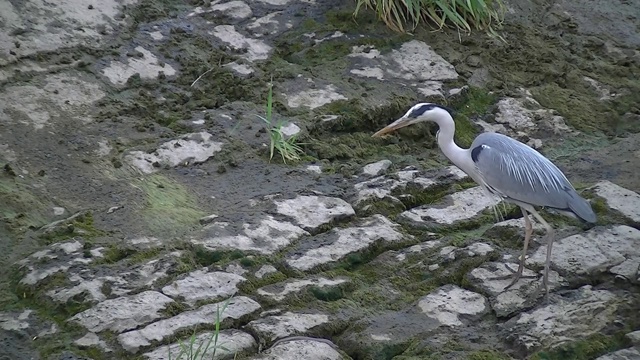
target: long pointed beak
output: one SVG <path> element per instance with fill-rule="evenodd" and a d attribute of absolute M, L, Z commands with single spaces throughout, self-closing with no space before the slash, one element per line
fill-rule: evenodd
<path fill-rule="evenodd" d="M 382 129 L 373 134 L 372 137 L 378 137 L 396 130 L 407 126 L 412 124 L 413 123 L 411 118 L 406 117 L 402 117 Z"/>

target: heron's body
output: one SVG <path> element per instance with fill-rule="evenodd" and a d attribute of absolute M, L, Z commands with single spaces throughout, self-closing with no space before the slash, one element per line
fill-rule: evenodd
<path fill-rule="evenodd" d="M 520 206 L 525 222 L 525 242 L 519 268 L 513 281 L 507 288 L 516 283 L 522 274 L 528 243 L 532 233 L 532 227 L 527 214 L 532 214 L 547 230 L 548 244 L 543 283 L 546 290 L 553 237 L 553 230 L 535 210 L 535 206 L 551 208 L 563 214 L 575 217 L 591 223 L 596 222 L 596 217 L 588 202 L 579 195 L 560 169 L 534 149 L 510 137 L 496 133 L 484 133 L 477 136 L 469 149 L 460 148 L 454 141 L 455 123 L 447 108 L 435 104 L 423 103 L 414 106 L 401 118 L 373 135 L 378 136 L 408 125 L 423 121 L 433 121 L 439 125 L 437 139 L 439 147 L 447 158 L 467 174 L 489 193 L 506 201 Z"/>

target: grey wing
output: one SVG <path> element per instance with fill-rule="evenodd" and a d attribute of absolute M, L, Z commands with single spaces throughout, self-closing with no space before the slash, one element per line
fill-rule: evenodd
<path fill-rule="evenodd" d="M 530 147 L 506 136 L 496 133 L 485 133 L 477 136 L 470 149 L 471 155 L 481 178 L 487 188 L 505 198 L 533 205 L 553 208 L 566 211 L 570 211 L 586 221 L 595 222 L 595 216 L 588 202 L 579 196 L 564 174 L 552 162 Z"/>

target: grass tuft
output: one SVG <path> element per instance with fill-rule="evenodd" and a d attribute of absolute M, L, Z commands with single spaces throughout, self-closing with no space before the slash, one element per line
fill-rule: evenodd
<path fill-rule="evenodd" d="M 268 85 L 269 88 L 268 92 L 266 112 L 266 116 L 255 115 L 265 122 L 266 129 L 270 139 L 270 161 L 272 160 L 276 150 L 280 154 L 285 164 L 289 161 L 293 162 L 301 160 L 301 156 L 304 152 L 297 140 L 296 135 L 286 136 L 283 132 L 283 122 L 275 122 L 272 116 L 273 104 L 273 85 L 271 81 Z"/>
<path fill-rule="evenodd" d="M 195 333 L 189 338 L 187 342 L 180 342 L 178 355 L 172 356 L 170 348 L 169 349 L 168 360 L 196 360 L 215 359 L 217 351 L 220 350 L 230 353 L 229 349 L 218 343 L 221 329 L 222 315 L 233 298 L 230 298 L 224 302 L 222 308 L 218 307 L 217 310 L 215 324 L 215 328 L 210 337 L 199 343 Z"/>
<path fill-rule="evenodd" d="M 406 32 L 406 23 L 413 22 L 412 31 L 422 22 L 433 22 L 439 31 L 446 27 L 452 27 L 469 35 L 472 29 L 486 31 L 492 36 L 501 37 L 495 32 L 494 25 L 500 26 L 505 12 L 505 7 L 502 0 L 357 0 L 357 5 L 354 13 L 355 17 L 362 7 L 374 9 L 379 17 L 391 30 L 399 32 Z"/>

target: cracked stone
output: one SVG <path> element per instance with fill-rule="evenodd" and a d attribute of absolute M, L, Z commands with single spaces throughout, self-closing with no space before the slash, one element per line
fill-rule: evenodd
<path fill-rule="evenodd" d="M 430 221 L 434 221 L 439 224 L 450 225 L 460 221 L 467 221 L 472 219 L 484 211 L 499 204 L 500 200 L 487 194 L 481 187 L 477 186 L 445 197 L 451 205 L 439 205 L 441 206 L 426 205 L 411 209 L 400 214 L 401 217 L 417 223 L 424 223 Z"/>
<path fill-rule="evenodd" d="M 78 323 L 90 331 L 96 333 L 108 330 L 117 333 L 133 329 L 139 326 L 144 325 L 162 316 L 160 312 L 165 308 L 165 306 L 174 300 L 156 291 L 146 291 L 135 295 L 127 296 L 106 300 L 89 309 L 75 315 L 69 319 L 69 321 Z"/>
<path fill-rule="evenodd" d="M 219 346 L 215 351 L 215 359 L 219 359 L 234 358 L 235 353 L 245 353 L 256 352 L 258 346 L 254 339 L 250 334 L 235 329 L 221 330 L 218 335 L 217 343 L 225 348 Z M 181 347 L 184 342 L 189 343 L 189 338 L 180 342 L 174 343 L 170 345 L 161 346 L 142 355 L 147 359 L 152 360 L 164 360 L 168 359 L 168 354 L 175 356 L 180 353 Z M 204 350 L 215 334 L 211 332 L 206 332 L 195 335 L 194 342 L 194 350 L 201 346 Z M 197 356 L 200 359 L 213 359 L 214 347 L 210 345 L 207 350 Z"/>
<path fill-rule="evenodd" d="M 530 306 L 532 296 L 542 284 L 542 275 L 525 268 L 523 272 L 523 277 L 509 289 L 505 291 L 505 287 L 509 285 L 512 280 L 510 277 L 505 279 L 495 279 L 499 277 L 512 276 L 518 267 L 518 263 L 508 263 L 490 262 L 472 270 L 469 274 L 469 278 L 476 287 L 491 295 L 490 302 L 493 309 L 498 317 L 505 317 L 513 314 Z M 557 272 L 550 270 L 549 275 L 549 292 L 564 285 L 564 281 Z M 531 276 L 537 276 L 534 278 L 527 278 Z"/>
<path fill-rule="evenodd" d="M 247 328 L 258 335 L 262 339 L 269 343 L 289 336 L 307 334 L 314 328 L 329 322 L 329 316 L 323 314 L 301 313 L 287 312 L 281 315 L 277 315 L 269 316 L 252 321 L 247 324 Z"/>
<path fill-rule="evenodd" d="M 398 231 L 399 225 L 393 223 L 381 215 L 373 215 L 375 216 L 360 220 L 357 226 L 340 229 L 334 229 L 326 233 L 321 234 L 309 239 L 309 246 L 317 246 L 310 249 L 304 249 L 305 244 L 301 244 L 302 249 L 298 252 L 288 256 L 286 260 L 287 264 L 295 269 L 305 271 L 319 265 L 337 261 L 354 252 L 366 249 L 377 241 L 383 241 L 389 243 L 398 242 L 405 238 L 405 235 Z"/>
<path fill-rule="evenodd" d="M 317 230 L 320 226 L 331 223 L 332 221 L 344 219 L 354 216 L 355 212 L 351 205 L 342 199 L 323 196 L 299 196 L 295 198 L 279 201 L 275 201 L 278 213 L 295 219 L 296 223 L 307 231 Z"/>
<path fill-rule="evenodd" d="M 586 232 L 567 237 L 554 242 L 551 259 L 552 267 L 570 276 L 591 275 L 604 272 L 622 264 L 629 260 L 635 262 L 640 260 L 640 230 L 624 225 L 619 225 L 609 229 L 603 228 L 595 228 Z M 527 260 L 527 264 L 543 265 L 546 258 L 546 246 L 542 246 Z"/>
<path fill-rule="evenodd" d="M 133 353 L 138 352 L 141 348 L 149 346 L 156 342 L 160 342 L 173 337 L 178 333 L 183 330 L 214 323 L 216 322 L 218 311 L 222 309 L 226 301 L 205 305 L 195 310 L 184 312 L 170 318 L 157 321 L 143 328 L 123 333 L 118 336 L 118 341 L 126 351 Z M 237 320 L 254 313 L 261 309 L 261 306 L 256 302 L 248 297 L 240 296 L 231 299 L 228 305 L 222 313 L 219 320 L 222 325 L 227 319 L 233 319 Z"/>
<path fill-rule="evenodd" d="M 168 141 L 160 146 L 155 152 L 151 153 L 140 151 L 132 151 L 124 157 L 126 160 L 141 171 L 148 174 L 156 172 L 162 166 L 168 166 L 175 167 L 187 163 L 200 163 L 204 162 L 210 158 L 216 153 L 222 150 L 223 143 L 212 140 L 212 135 L 207 132 L 201 132 L 183 135 L 181 139 Z"/>
<path fill-rule="evenodd" d="M 269 285 L 266 286 L 257 290 L 258 294 L 272 299 L 276 301 L 282 301 L 288 296 L 299 292 L 308 287 L 314 286 L 319 288 L 330 287 L 334 287 L 349 281 L 347 278 L 341 278 L 329 279 L 322 277 L 317 278 L 313 278 L 300 280 L 294 279 L 287 280 L 283 282 Z"/>
<path fill-rule="evenodd" d="M 420 299 L 418 306 L 424 314 L 446 326 L 462 326 L 463 322 L 460 318 L 461 314 L 468 318 L 470 316 L 478 318 L 485 314 L 489 311 L 488 303 L 485 297 L 477 293 L 472 292 L 453 285 L 446 285 L 435 290 L 431 293 Z"/>
<path fill-rule="evenodd" d="M 288 222 L 275 220 L 272 216 L 267 215 L 264 219 L 260 220 L 258 224 L 242 224 L 242 230 L 237 229 L 226 222 L 215 222 L 203 228 L 200 236 L 195 239 L 190 239 L 192 243 L 201 245 L 208 249 L 215 251 L 220 250 L 230 250 L 255 251 L 264 254 L 271 254 L 289 245 L 294 241 L 301 237 L 310 235 L 307 231 Z"/>
<path fill-rule="evenodd" d="M 629 219 L 635 222 L 640 222 L 640 195 L 634 192 L 624 188 L 605 180 L 598 183 L 593 187 L 595 189 L 595 193 L 606 200 L 607 204 L 610 208 L 619 212 Z"/>
<path fill-rule="evenodd" d="M 227 298 L 233 296 L 238 290 L 237 285 L 247 280 L 244 277 L 234 274 L 216 271 L 207 273 L 205 268 L 204 270 L 197 270 L 190 273 L 185 277 L 174 282 L 162 288 L 162 293 L 168 296 L 175 298 L 182 297 L 185 302 L 192 305 L 201 300 L 213 300 L 221 298 Z"/>
<path fill-rule="evenodd" d="M 525 349 L 530 350 L 542 347 L 553 347 L 588 337 L 601 332 L 611 324 L 620 301 L 612 292 L 605 290 L 594 290 L 591 286 L 587 285 L 563 295 L 563 300 L 553 304 L 542 306 L 530 311 L 521 313 L 507 321 L 503 326 L 503 331 L 506 337 Z"/>

